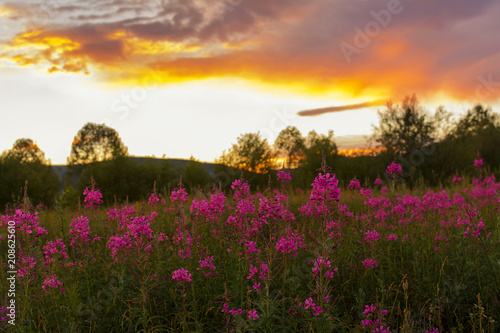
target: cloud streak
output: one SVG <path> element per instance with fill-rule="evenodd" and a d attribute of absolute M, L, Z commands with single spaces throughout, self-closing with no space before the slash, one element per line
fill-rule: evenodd
<path fill-rule="evenodd" d="M 321 108 L 307 110 L 299 111 L 297 114 L 300 116 L 316 116 L 327 113 L 331 113 L 347 111 L 366 108 L 371 107 L 384 105 L 388 102 L 381 100 L 377 100 L 375 101 L 367 102 L 340 106 Z"/>

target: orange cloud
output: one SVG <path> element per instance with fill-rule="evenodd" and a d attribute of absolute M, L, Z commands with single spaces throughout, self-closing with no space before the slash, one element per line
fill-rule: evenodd
<path fill-rule="evenodd" d="M 123 0 L 116 0 L 92 7 L 86 0 L 75 6 L 52 8 L 48 14 L 54 22 L 35 30 L 19 32 L 3 45 L 2 58 L 11 60 L 22 66 L 32 65 L 46 68 L 48 72 L 74 72 L 93 73 L 114 84 L 172 84 L 183 81 L 218 78 L 242 79 L 263 89 L 327 96 L 347 102 L 345 107 L 307 111 L 314 114 L 371 106 L 373 102 L 359 104 L 362 100 L 399 99 L 413 92 L 427 100 L 437 95 L 460 100 L 494 101 L 500 99 L 500 66 L 498 60 L 499 24 L 496 18 L 500 12 L 500 6 L 492 0 L 479 0 L 474 6 L 465 0 L 458 0 L 453 8 L 430 2 L 402 2 L 402 11 L 385 22 L 376 33 L 368 33 L 366 27 L 377 23 L 373 12 L 383 11 L 388 4 L 381 0 L 366 2 L 340 0 L 337 4 L 327 0 L 285 0 L 277 3 L 261 0 L 226 1 L 224 7 L 216 0 L 176 1 L 159 6 L 153 1 L 145 1 L 142 7 Z M 357 50 L 347 62 L 340 46 L 342 42 L 357 45 Z M 366 45 L 355 44 L 362 37 Z"/>

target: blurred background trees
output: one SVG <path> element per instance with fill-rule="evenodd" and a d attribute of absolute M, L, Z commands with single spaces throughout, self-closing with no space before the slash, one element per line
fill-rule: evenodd
<path fill-rule="evenodd" d="M 307 189 L 318 172 L 324 155 L 328 165 L 344 186 L 355 177 L 366 185 L 372 185 L 377 176 L 383 178 L 386 166 L 395 160 L 403 166 L 405 180 L 409 185 L 422 184 L 434 186 L 449 183 L 455 174 L 471 175 L 475 173 L 473 162 L 475 158 L 482 158 L 485 164 L 496 176 L 500 178 L 500 116 L 490 108 L 478 104 L 461 116 L 455 118 L 441 106 L 431 114 L 420 104 L 416 95 L 405 97 L 400 104 L 388 103 L 385 109 L 379 111 L 379 123 L 374 128 L 373 141 L 384 149 L 363 155 L 348 155 L 339 153 L 333 131 L 323 134 L 311 131 L 305 137 L 295 126 L 289 126 L 280 131 L 272 145 L 258 133 L 248 133 L 240 135 L 234 144 L 217 159 L 215 164 L 204 163 L 192 158 L 188 160 L 171 160 L 128 156 L 128 150 L 115 129 L 99 124 L 87 123 L 78 132 L 72 144 L 67 166 L 51 165 L 44 153 L 32 139 L 23 138 L 15 141 L 11 149 L 4 151 L 0 156 L 0 205 L 19 203 L 22 197 L 25 181 L 28 180 L 28 194 L 34 204 L 42 203 L 49 205 L 53 203 L 56 196 L 65 190 L 69 197 L 68 203 L 75 205 L 92 176 L 102 189 L 104 203 L 145 200 L 156 182 L 156 189 L 165 195 L 178 184 L 181 176 L 183 184 L 191 191 L 201 190 L 207 191 L 216 186 L 228 191 L 232 181 L 242 176 L 249 181 L 253 189 L 264 190 L 269 184 L 269 174 L 279 169 L 289 169 L 292 173 L 294 186 Z"/>
<path fill-rule="evenodd" d="M 0 182 L 1 186 L 0 197 L 0 205 L 3 206 L 8 203 L 19 203 L 22 199 L 26 182 L 27 182 L 27 193 L 33 204 L 37 205 L 41 203 L 47 205 L 53 204 L 54 199 L 60 188 L 60 182 L 57 175 L 45 157 L 44 153 L 32 139 L 21 138 L 15 141 L 11 149 L 3 152 L 0 157 Z"/>
<path fill-rule="evenodd" d="M 128 155 L 128 149 L 123 143 L 116 130 L 103 124 L 87 123 L 79 131 L 75 137 L 72 144 L 70 155 L 68 158 L 68 164 L 72 165 L 79 164 L 85 164 L 113 159 L 119 157 Z"/>

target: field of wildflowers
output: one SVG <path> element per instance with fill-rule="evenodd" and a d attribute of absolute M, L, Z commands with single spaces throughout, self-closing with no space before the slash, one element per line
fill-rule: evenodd
<path fill-rule="evenodd" d="M 6 238 L 8 221 L 15 220 L 17 240 L 17 272 L 15 326 L 8 324 L 7 296 L 0 300 L 0 329 L 15 332 L 365 332 L 498 332 L 500 328 L 500 184 L 482 168 L 481 161 L 476 160 L 477 177 L 471 180 L 456 177 L 449 187 L 437 189 L 419 188 L 408 190 L 400 180 L 401 166 L 392 163 L 386 171 L 392 176 L 363 186 L 356 178 L 342 190 L 335 175 L 324 166 L 308 191 L 292 190 L 290 172 L 278 171 L 276 185 L 261 193 L 252 193 L 245 179 L 235 180 L 229 194 L 216 189 L 209 193 L 188 193 L 181 183 L 170 193 L 158 193 L 154 188 L 147 202 L 103 207 L 98 185 L 92 181 L 84 193 L 83 204 L 72 212 L 58 205 L 53 209 L 33 208 L 27 199 L 18 207 L 5 212 L 0 223 L 2 269 L 0 273 L 0 295 L 7 295 L 6 264 L 7 253 Z"/>

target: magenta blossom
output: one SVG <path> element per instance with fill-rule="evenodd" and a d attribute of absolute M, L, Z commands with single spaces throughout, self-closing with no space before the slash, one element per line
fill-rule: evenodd
<path fill-rule="evenodd" d="M 378 263 L 377 261 L 373 259 L 367 258 L 362 262 L 366 269 L 375 268 L 373 267 L 378 267 Z"/>
<path fill-rule="evenodd" d="M 281 180 L 285 182 L 287 181 L 291 181 L 292 179 L 290 172 L 279 170 L 277 176 L 279 181 L 280 180 Z"/>
<path fill-rule="evenodd" d="M 59 281 L 57 275 L 52 275 L 52 276 L 45 279 L 42 288 L 45 290 L 49 289 L 47 288 L 57 289 L 58 287 L 63 285 L 63 283 Z M 64 291 L 64 288 L 62 288 L 61 291 Z"/>
<path fill-rule="evenodd" d="M 394 162 L 388 166 L 386 171 L 394 177 L 396 177 L 402 174 L 402 169 L 401 165 Z"/>
<path fill-rule="evenodd" d="M 259 316 L 258 315 L 256 310 L 249 310 L 248 313 L 248 318 L 254 320 L 258 319 Z"/>
<path fill-rule="evenodd" d="M 182 268 L 173 272 L 172 279 L 172 280 L 180 282 L 192 282 L 191 278 L 192 274 L 186 269 Z"/>
<path fill-rule="evenodd" d="M 102 194 L 99 190 L 95 189 L 90 189 L 86 187 L 83 193 L 85 196 L 84 202 L 86 208 L 89 208 L 97 206 L 103 203 L 102 198 Z"/>
<path fill-rule="evenodd" d="M 181 187 L 181 188 L 173 190 L 170 196 L 172 202 L 180 201 L 181 202 L 186 202 L 188 201 L 187 196 L 188 198 L 188 194 L 186 190 L 186 189 Z"/>

